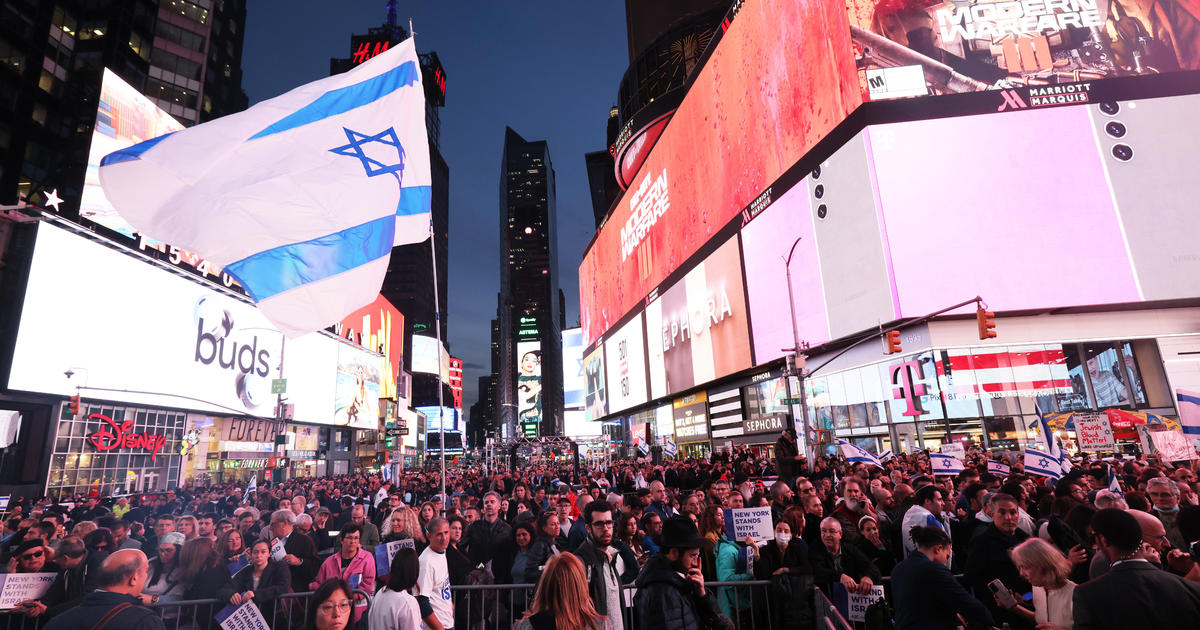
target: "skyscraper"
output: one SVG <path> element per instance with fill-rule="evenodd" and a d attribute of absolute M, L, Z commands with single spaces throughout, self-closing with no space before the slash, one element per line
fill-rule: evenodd
<path fill-rule="evenodd" d="M 496 375 L 496 406 L 501 422 L 500 437 L 550 435 L 560 433 L 562 425 L 562 371 L 561 358 L 562 298 L 558 283 L 555 174 L 546 141 L 526 141 L 511 128 L 506 128 L 500 182 L 500 290 L 498 308 L 499 358 Z"/>

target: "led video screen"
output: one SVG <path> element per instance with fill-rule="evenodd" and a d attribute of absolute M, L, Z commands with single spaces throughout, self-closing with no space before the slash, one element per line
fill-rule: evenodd
<path fill-rule="evenodd" d="M 1079 103 L 1087 101 L 1087 82 L 1115 77 L 1200 69 L 1200 15 L 1193 5 L 1165 4 L 1141 0 L 1017 0 L 1000 2 L 847 0 L 851 31 L 864 83 L 872 99 L 1028 88 L 1028 92 L 1009 96 L 1012 107 L 1026 102 L 1024 94 L 1036 102 Z"/>
<path fill-rule="evenodd" d="M 607 367 L 607 382 L 609 386 L 607 392 L 609 413 L 616 413 L 647 401 L 645 340 L 643 329 L 643 318 L 640 313 L 605 340 Z"/>
<path fill-rule="evenodd" d="M 738 241 L 736 237 L 728 241 L 647 306 L 645 311 L 651 388 L 651 398 L 657 398 L 676 393 L 751 366 L 747 311 L 745 301 Z"/>
<path fill-rule="evenodd" d="M 637 175 L 588 250 L 580 267 L 581 318 L 586 344 L 592 344 L 748 204 L 862 102 L 853 60 L 846 15 L 839 4 L 813 0 L 752 0 L 744 4 L 701 71 Z"/>
<path fill-rule="evenodd" d="M 583 409 L 585 405 L 586 377 L 584 369 L 583 354 L 584 347 L 581 328 L 562 330 L 562 348 L 564 408 L 569 409 Z"/>
<path fill-rule="evenodd" d="M 606 383 L 606 372 L 604 362 L 604 345 L 600 345 L 584 357 L 584 369 L 586 382 L 585 387 L 585 413 L 588 421 L 598 420 L 606 415 L 608 409 Z"/>
<path fill-rule="evenodd" d="M 537 426 L 542 421 L 543 406 L 541 345 L 539 341 L 526 341 L 517 344 L 517 401 L 518 421 L 524 426 Z"/>

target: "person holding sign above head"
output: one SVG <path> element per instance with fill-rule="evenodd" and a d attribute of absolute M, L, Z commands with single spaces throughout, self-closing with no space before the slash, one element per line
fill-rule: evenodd
<path fill-rule="evenodd" d="M 368 617 L 368 627 L 374 630 L 415 630 L 421 627 L 420 605 L 410 591 L 418 584 L 419 564 L 415 548 L 400 548 L 392 559 L 386 585 L 375 597 L 372 603 Z"/>
<path fill-rule="evenodd" d="M 361 525 L 350 521 L 343 528 L 339 536 L 340 549 L 322 564 L 315 579 L 309 586 L 310 590 L 315 590 L 323 583 L 333 578 L 345 579 L 351 589 L 360 589 L 368 593 L 374 593 L 376 570 L 374 555 L 361 547 Z M 354 619 L 356 624 L 366 609 L 366 600 L 355 606 Z"/>
<path fill-rule="evenodd" d="M 260 540 L 255 542 L 249 551 L 249 563 L 235 574 L 230 581 L 216 595 L 217 599 L 237 606 L 253 600 L 266 619 L 273 619 L 273 604 L 280 596 L 290 591 L 291 576 L 286 566 L 281 562 L 271 558 L 269 542 Z"/>
<path fill-rule="evenodd" d="M 938 526 L 914 526 L 908 534 L 916 545 L 917 550 L 896 566 L 892 573 L 892 601 L 895 608 L 895 630 L 919 629 L 924 630 L 953 630 L 964 625 L 971 628 L 979 626 L 990 628 L 994 621 L 986 606 L 974 597 L 956 580 L 947 567 L 952 547 L 951 538 Z"/>

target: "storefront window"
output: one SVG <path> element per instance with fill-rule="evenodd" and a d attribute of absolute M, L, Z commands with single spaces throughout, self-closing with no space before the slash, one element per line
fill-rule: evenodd
<path fill-rule="evenodd" d="M 745 417 L 743 425 L 747 428 L 759 428 L 763 431 L 769 430 L 776 433 L 787 427 L 790 419 L 789 407 L 782 400 L 787 397 L 786 379 L 781 377 L 749 385 L 743 388 Z M 746 431 L 751 433 L 756 431 Z"/>

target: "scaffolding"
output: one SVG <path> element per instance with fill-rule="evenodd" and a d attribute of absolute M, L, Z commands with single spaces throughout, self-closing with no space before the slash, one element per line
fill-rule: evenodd
<path fill-rule="evenodd" d="M 489 473 L 505 468 L 516 470 L 527 466 L 547 463 L 558 466 L 565 465 L 570 466 L 572 471 L 572 483 L 580 483 L 586 473 L 586 469 L 593 465 L 607 466 L 612 460 L 609 439 L 604 436 L 573 437 L 567 436 L 545 436 L 541 437 L 519 437 L 503 439 L 489 438 L 486 445 L 486 459 Z"/>

